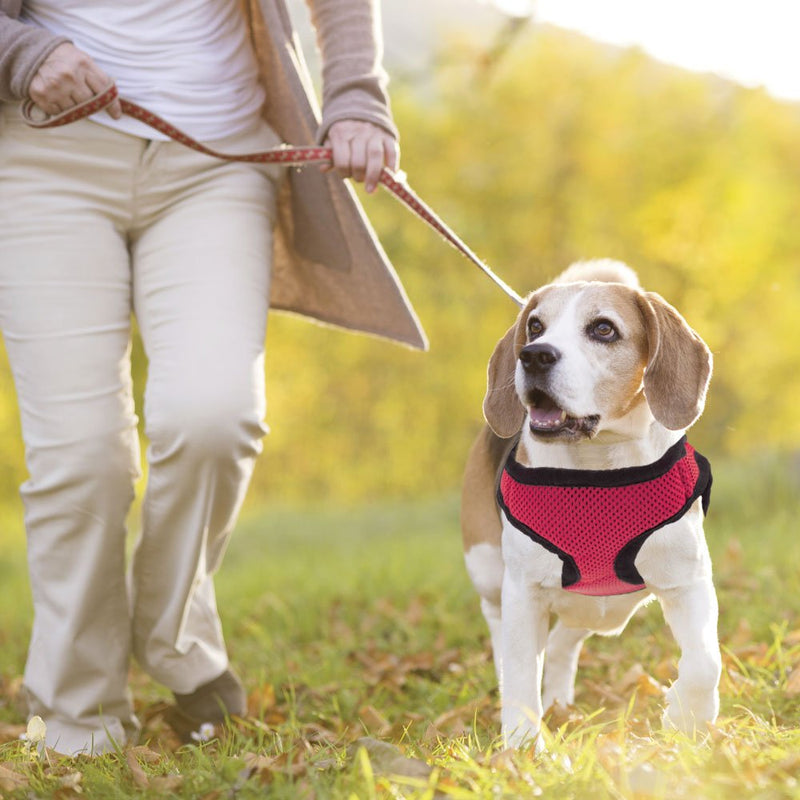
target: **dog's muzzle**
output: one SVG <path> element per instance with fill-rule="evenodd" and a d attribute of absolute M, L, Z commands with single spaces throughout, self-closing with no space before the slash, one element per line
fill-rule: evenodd
<path fill-rule="evenodd" d="M 545 437 L 556 437 L 561 436 L 572 437 L 581 436 L 592 437 L 600 419 L 598 414 L 581 417 L 570 416 L 547 391 L 551 371 L 561 359 L 562 355 L 558 349 L 550 344 L 534 342 L 523 347 L 518 356 L 526 377 L 522 400 L 528 411 L 530 431 L 535 435 Z"/>

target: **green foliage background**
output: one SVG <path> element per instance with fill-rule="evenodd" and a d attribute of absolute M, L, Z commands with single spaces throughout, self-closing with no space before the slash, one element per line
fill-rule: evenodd
<path fill-rule="evenodd" d="M 636 268 L 645 287 L 659 292 L 679 309 L 715 352 L 716 368 L 706 412 L 692 438 L 710 456 L 796 448 L 800 440 L 800 347 L 795 336 L 800 307 L 800 106 L 778 103 L 764 93 L 661 65 L 638 51 L 608 48 L 571 34 L 539 28 L 520 38 L 499 63 L 481 67 L 470 40 L 451 41 L 437 73 L 423 84 L 392 84 L 395 113 L 402 133 L 403 165 L 414 188 L 517 290 L 524 293 L 547 281 L 575 259 L 614 256 Z M 268 342 L 267 377 L 271 428 L 248 502 L 361 502 L 376 498 L 432 495 L 457 488 L 468 445 L 480 426 L 486 363 L 496 341 L 513 321 L 517 308 L 471 266 L 386 195 L 364 198 L 365 206 L 421 317 L 432 344 L 425 355 L 374 340 L 336 332 L 285 316 L 271 318 Z M 5 363 L 0 371 L 0 500 L 14 508 L 17 486 L 25 477 L 12 384 Z M 141 392 L 146 365 L 137 347 L 135 366 Z"/>

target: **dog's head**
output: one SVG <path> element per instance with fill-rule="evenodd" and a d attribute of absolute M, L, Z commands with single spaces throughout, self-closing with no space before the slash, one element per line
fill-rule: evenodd
<path fill-rule="evenodd" d="M 483 404 L 486 420 L 497 435 L 506 438 L 516 435 L 526 421 L 533 436 L 544 439 L 588 439 L 619 421 L 646 401 L 654 419 L 670 430 L 687 429 L 702 413 L 712 365 L 711 351 L 676 310 L 656 294 L 642 291 L 632 270 L 615 262 L 599 261 L 573 266 L 555 281 L 531 294 L 515 323 L 497 345 L 489 363 L 487 393 Z"/>

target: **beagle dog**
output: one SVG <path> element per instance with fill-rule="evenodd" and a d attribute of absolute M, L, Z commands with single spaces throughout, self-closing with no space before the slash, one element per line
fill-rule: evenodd
<path fill-rule="evenodd" d="M 472 447 L 465 470 L 461 516 L 466 568 L 481 599 L 481 608 L 489 628 L 502 701 L 502 731 L 508 745 L 540 744 L 542 713 L 554 704 L 571 705 L 580 648 L 590 633 L 618 634 L 639 606 L 656 596 L 681 651 L 677 678 L 667 692 L 663 723 L 691 734 L 718 716 L 721 663 L 717 634 L 718 607 L 703 524 L 711 482 L 709 463 L 687 443 L 685 433 L 703 411 L 712 367 L 711 351 L 679 314 L 657 294 L 642 291 L 634 271 L 618 261 L 602 260 L 576 263 L 552 283 L 530 294 L 515 323 L 497 344 L 488 367 L 488 387 L 483 406 L 487 424 Z"/>

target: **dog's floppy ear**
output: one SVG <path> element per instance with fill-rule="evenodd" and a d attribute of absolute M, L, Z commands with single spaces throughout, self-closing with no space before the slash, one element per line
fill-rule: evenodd
<path fill-rule="evenodd" d="M 712 368 L 712 354 L 704 342 L 676 310 L 656 293 L 640 293 L 638 302 L 644 319 L 648 341 L 648 360 L 643 379 L 645 396 L 655 418 L 668 429 L 677 430 L 688 428 L 697 420 L 703 410 Z"/>
<path fill-rule="evenodd" d="M 510 438 L 518 433 L 524 420 L 524 409 L 518 398 L 515 387 L 515 374 L 517 358 L 516 342 L 519 319 L 499 341 L 489 361 L 488 370 L 487 390 L 483 404 L 484 417 L 495 434 L 502 438 Z"/>

